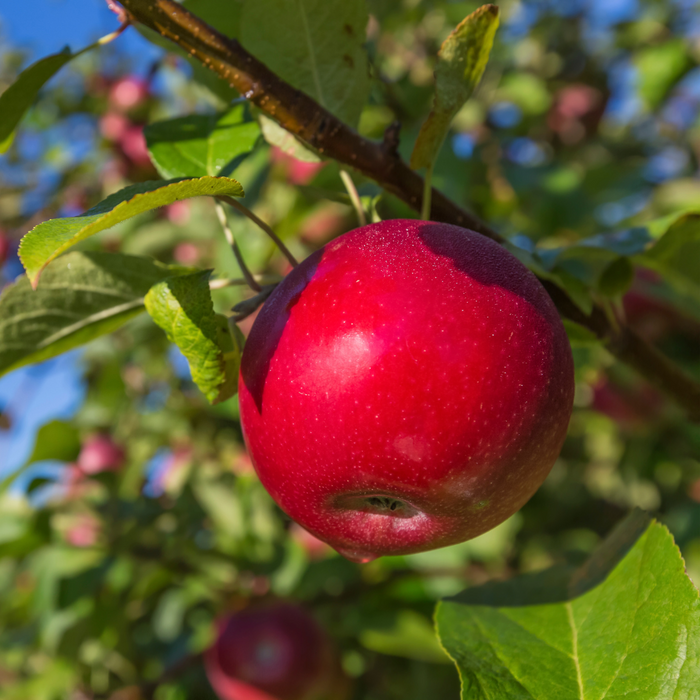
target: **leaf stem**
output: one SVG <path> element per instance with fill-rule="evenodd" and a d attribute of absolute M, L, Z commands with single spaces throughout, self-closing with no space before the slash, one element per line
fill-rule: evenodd
<path fill-rule="evenodd" d="M 353 206 L 357 214 L 360 226 L 365 226 L 367 223 L 366 215 L 364 210 L 356 187 L 350 175 L 347 170 L 340 168 L 340 176 L 347 191 Z"/>
<path fill-rule="evenodd" d="M 209 282 L 209 288 L 213 291 L 234 286 L 248 286 L 248 281 L 243 278 L 233 278 L 231 279 L 214 279 Z M 253 275 L 254 279 L 263 286 L 281 281 L 281 278 L 275 276 L 263 275 Z"/>
<path fill-rule="evenodd" d="M 430 162 L 432 163 L 427 167 L 424 181 L 423 196 L 421 212 L 421 219 L 426 221 L 430 220 L 431 216 L 432 183 L 433 170 L 434 166 L 434 162 Z"/>
<path fill-rule="evenodd" d="M 617 318 L 614 307 L 610 300 L 604 298 L 600 303 L 605 313 L 607 319 L 615 335 L 620 335 L 621 331 L 620 325 Z"/>
<path fill-rule="evenodd" d="M 226 214 L 221 203 L 217 201 L 215 204 L 216 212 L 227 240 L 232 249 L 247 285 L 253 290 L 257 292 L 261 292 L 261 287 L 246 265 L 240 250 L 227 221 Z"/>
<path fill-rule="evenodd" d="M 130 26 L 131 22 L 127 19 L 125 19 L 119 28 L 113 32 L 104 36 L 97 40 L 96 45 L 101 46 L 105 45 L 109 43 L 118 37 L 124 32 L 126 28 Z"/>
<path fill-rule="evenodd" d="M 216 197 L 217 199 L 226 203 L 251 220 L 268 235 L 294 268 L 300 264 L 269 225 L 263 221 L 249 209 L 236 200 L 231 197 L 225 196 Z"/>

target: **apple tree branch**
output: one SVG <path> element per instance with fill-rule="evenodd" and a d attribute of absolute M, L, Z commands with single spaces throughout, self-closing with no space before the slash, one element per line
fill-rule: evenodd
<path fill-rule="evenodd" d="M 424 179 L 401 159 L 397 151 L 396 127 L 389 127 L 382 143 L 366 140 L 307 95 L 289 85 L 244 49 L 238 41 L 224 36 L 173 0 L 120 0 L 129 20 L 140 23 L 172 41 L 228 82 L 232 87 L 294 135 L 320 153 L 360 172 L 420 212 L 423 198 Z M 692 421 L 700 422 L 700 385 L 677 366 L 628 327 L 613 328 L 601 307 L 595 307 L 590 315 L 583 314 L 560 288 L 550 283 L 544 284 L 561 314 L 593 331 L 615 357 L 633 367 L 649 381 L 665 392 L 684 408 Z M 430 216 L 432 220 L 455 224 L 478 232 L 498 242 L 505 240 L 495 230 L 433 188 Z"/>

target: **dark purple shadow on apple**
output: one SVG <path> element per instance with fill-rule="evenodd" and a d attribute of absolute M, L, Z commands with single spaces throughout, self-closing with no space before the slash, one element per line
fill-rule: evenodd
<path fill-rule="evenodd" d="M 419 228 L 418 236 L 428 249 L 437 255 L 448 258 L 453 262 L 455 268 L 480 284 L 487 286 L 497 286 L 525 299 L 531 305 L 531 300 L 526 297 L 526 291 L 532 284 L 534 277 L 524 275 L 522 264 L 513 256 L 513 269 L 508 269 L 503 266 L 503 248 L 497 243 L 480 234 L 473 233 L 465 234 L 463 229 L 455 226 L 451 236 L 446 235 L 448 226 L 428 223 Z M 495 260 L 491 261 L 492 251 Z"/>
<path fill-rule="evenodd" d="M 262 404 L 265 385 L 271 363 L 282 336 L 293 307 L 298 303 L 305 289 L 314 276 L 323 254 L 323 248 L 306 258 L 297 268 L 284 279 L 263 306 L 246 342 L 257 351 L 243 354 L 241 369 L 242 378 L 255 403 L 259 413 L 262 414 L 263 408 Z"/>

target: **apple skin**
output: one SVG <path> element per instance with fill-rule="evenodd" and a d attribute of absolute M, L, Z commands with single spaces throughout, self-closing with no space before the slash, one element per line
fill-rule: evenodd
<path fill-rule="evenodd" d="M 341 671 L 330 641 L 325 632 L 309 613 L 294 605 L 286 603 L 278 603 L 267 607 L 246 609 L 219 621 L 217 641 L 205 654 L 205 667 L 210 683 L 221 700 L 314 700 L 331 697 L 335 699 L 345 696 L 346 680 Z"/>
<path fill-rule="evenodd" d="M 291 518 L 352 561 L 365 562 L 380 556 L 419 552 L 464 541 L 490 530 L 522 507 L 546 478 L 562 447 L 573 405 L 574 379 L 570 345 L 557 311 L 541 284 L 515 257 L 485 236 L 451 225 L 411 220 L 389 220 L 350 231 L 314 253 L 289 274 L 262 307 L 245 346 L 239 382 L 241 421 L 250 456 L 263 485 Z"/>

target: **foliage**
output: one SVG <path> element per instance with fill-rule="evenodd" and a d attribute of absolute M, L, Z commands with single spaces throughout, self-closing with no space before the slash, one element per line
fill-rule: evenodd
<path fill-rule="evenodd" d="M 119 40 L 78 54 L 58 53 L 21 70 L 20 56 L 0 62 L 0 138 L 7 150 L 0 160 L 0 239 L 10 241 L 0 308 L 0 386 L 20 387 L 0 413 L 0 450 L 30 417 L 25 408 L 60 354 L 79 347 L 84 400 L 72 415 L 53 416 L 38 430 L 34 447 L 0 472 L 0 699 L 214 698 L 200 656 L 213 642 L 216 618 L 260 601 L 284 597 L 305 604 L 331 634 L 357 700 L 458 698 L 462 674 L 462 697 L 577 697 L 692 698 L 698 677 L 698 595 L 690 580 L 700 581 L 700 431 L 663 394 L 617 362 L 589 329 L 567 320 L 576 364 L 576 407 L 563 453 L 546 483 L 516 517 L 478 539 L 443 549 L 355 566 L 288 521 L 259 484 L 244 449 L 235 394 L 238 357 L 252 318 L 230 325 L 231 308 L 269 290 L 289 269 L 288 260 L 244 211 L 268 223 L 299 260 L 359 221 L 337 164 L 311 151 L 241 98 L 231 102 L 231 88 L 152 32 L 143 35 L 173 49 L 151 67 L 119 53 Z M 401 121 L 399 154 L 408 159 L 432 109 L 445 111 L 426 159 L 435 187 L 488 221 L 533 271 L 563 289 L 586 314 L 598 303 L 617 323 L 626 323 L 696 380 L 700 378 L 700 249 L 697 169 L 699 94 L 697 10 L 688 3 L 639 0 L 633 13 L 616 15 L 606 2 L 502 2 L 498 33 L 491 13 L 487 28 L 465 34 L 477 56 L 467 81 L 443 105 L 447 51 L 476 2 L 281 2 L 277 0 L 190 0 L 183 4 L 364 135 L 379 140 L 388 125 Z M 95 434 L 108 435 L 127 452 L 122 469 L 87 475 L 77 467 L 79 447 Z M 373 218 L 416 217 L 397 197 L 352 171 L 361 206 Z M 235 196 L 245 205 L 230 214 L 230 234 L 259 287 L 249 290 L 216 213 L 214 198 L 225 208 Z M 640 516 L 635 507 L 653 511 L 659 522 Z"/>

